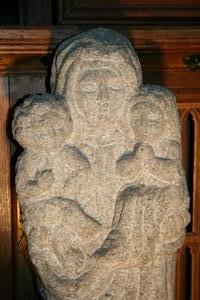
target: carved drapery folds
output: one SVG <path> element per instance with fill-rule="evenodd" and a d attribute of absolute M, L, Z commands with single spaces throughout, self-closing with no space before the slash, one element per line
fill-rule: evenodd
<path fill-rule="evenodd" d="M 128 40 L 118 33 L 110 30 L 99 28 L 75 36 L 61 43 L 55 54 L 51 79 L 52 93 L 48 94 L 32 96 L 16 109 L 13 122 L 13 133 L 15 138 L 24 149 L 17 163 L 16 185 L 23 217 L 24 230 L 28 238 L 29 255 L 36 270 L 41 293 L 45 299 L 95 299 L 99 300 L 108 299 L 174 299 L 174 278 L 176 253 L 185 238 L 185 227 L 190 220 L 188 210 L 189 200 L 181 161 L 180 144 L 180 130 L 175 97 L 170 91 L 161 86 L 143 85 L 140 63 L 137 56 Z"/>

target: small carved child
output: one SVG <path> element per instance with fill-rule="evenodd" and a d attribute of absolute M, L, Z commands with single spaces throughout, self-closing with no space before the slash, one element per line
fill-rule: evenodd
<path fill-rule="evenodd" d="M 17 167 L 16 185 L 18 194 L 21 202 L 24 202 L 26 198 L 35 201 L 54 196 L 60 196 L 67 197 L 72 199 L 76 198 L 76 194 L 85 183 L 90 173 L 90 165 L 87 159 L 83 153 L 73 145 L 68 144 L 72 129 L 72 121 L 70 113 L 66 106 L 60 101 L 56 100 L 52 95 L 45 94 L 41 96 L 33 96 L 29 98 L 16 110 L 13 123 L 13 129 L 14 137 L 24 149 L 24 151 L 18 160 Z"/>
<path fill-rule="evenodd" d="M 136 138 L 136 141 L 151 144 L 157 156 L 162 157 L 173 159 L 180 158 L 180 130 L 179 119 L 178 114 L 176 108 L 176 100 L 174 94 L 169 90 L 165 88 L 160 86 L 148 85 L 144 85 L 141 90 L 139 96 L 137 96 L 133 99 L 134 103 L 130 110 L 130 124 Z"/>
<path fill-rule="evenodd" d="M 156 86 L 146 85 L 140 90 L 140 95 L 135 97 L 134 102 L 130 109 L 130 125 L 135 136 L 135 143 L 133 152 L 122 156 L 118 161 L 117 169 L 121 177 L 125 177 L 130 181 L 135 181 L 135 176 L 137 182 L 145 184 L 154 184 L 158 185 L 162 184 L 166 185 L 181 181 L 183 177 L 183 172 L 181 162 L 179 129 L 178 118 L 175 106 L 175 99 L 172 93 L 168 90 L 162 87 Z M 133 171 L 137 169 L 137 173 Z M 161 171 L 165 169 L 165 173 Z"/>
<path fill-rule="evenodd" d="M 70 136 L 72 129 L 72 123 L 69 111 L 62 105 L 61 101 L 56 100 L 52 95 L 46 94 L 41 96 L 37 95 L 28 97 L 23 104 L 16 109 L 12 126 L 13 126 L 13 136 L 24 149 L 24 151 L 17 161 L 17 171 L 16 182 L 17 192 L 21 200 L 36 198 L 43 195 L 45 193 L 50 189 L 55 179 L 52 162 L 52 156 L 60 149 L 61 149 L 66 140 Z"/>

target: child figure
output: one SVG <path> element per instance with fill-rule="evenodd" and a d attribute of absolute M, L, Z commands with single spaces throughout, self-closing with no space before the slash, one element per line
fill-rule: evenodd
<path fill-rule="evenodd" d="M 56 193 L 57 197 L 61 191 L 55 190 L 54 184 L 60 176 L 63 178 L 63 186 L 66 192 L 68 181 L 73 185 L 73 177 L 76 183 L 79 170 L 88 169 L 89 162 L 81 156 L 80 151 L 78 152 L 75 147 L 66 145 L 66 140 L 70 137 L 72 130 L 72 122 L 69 110 L 63 105 L 61 101 L 56 100 L 52 95 L 45 94 L 41 96 L 38 95 L 30 97 L 16 110 L 13 123 L 13 129 L 14 137 L 24 149 L 24 151 L 17 161 L 17 168 L 16 185 L 21 205 L 24 205 L 26 201 L 37 201 L 43 198 L 51 197 Z M 61 174 L 59 174 L 60 164 L 63 166 Z"/>
<path fill-rule="evenodd" d="M 50 189 L 55 179 L 55 175 L 52 166 L 52 158 L 56 152 L 61 148 L 71 133 L 72 129 L 72 123 L 69 111 L 64 106 L 60 105 L 56 99 L 51 95 L 45 94 L 41 96 L 30 96 L 15 112 L 13 124 L 13 131 L 14 137 L 24 149 L 24 151 L 17 161 L 16 188 L 22 206 L 25 199 L 29 200 L 37 198 Z M 23 172 L 19 171 L 23 168 Z"/>

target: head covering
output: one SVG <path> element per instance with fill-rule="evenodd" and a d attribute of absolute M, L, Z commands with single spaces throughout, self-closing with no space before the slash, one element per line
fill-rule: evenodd
<path fill-rule="evenodd" d="M 101 28 L 96 28 L 91 30 L 81 33 L 63 41 L 58 48 L 55 54 L 52 69 L 51 83 L 52 93 L 63 95 L 69 71 L 74 63 L 80 63 L 83 61 L 90 61 L 99 59 L 103 59 L 112 61 L 114 59 L 114 64 L 121 63 L 125 66 L 125 71 L 128 81 L 133 82 L 133 88 L 138 91 L 142 83 L 142 74 L 139 60 L 131 44 L 127 38 L 118 32 L 109 29 Z M 117 59 L 112 57 L 117 55 Z"/>

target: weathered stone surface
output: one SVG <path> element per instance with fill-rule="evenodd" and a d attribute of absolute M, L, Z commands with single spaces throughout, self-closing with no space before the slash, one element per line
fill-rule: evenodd
<path fill-rule="evenodd" d="M 181 161 L 180 144 L 180 130 L 175 97 L 170 91 L 161 86 L 143 85 L 140 64 L 136 54 L 126 38 L 115 32 L 101 28 L 89 31 L 64 41 L 56 51 L 52 69 L 52 94 L 30 97 L 16 109 L 13 122 L 13 135 L 25 150 L 17 162 L 16 184 L 24 222 L 24 228 L 29 244 L 29 254 L 36 271 L 41 292 L 45 299 L 63 300 L 68 299 L 93 300 L 114 299 L 139 300 L 164 299 L 174 299 L 174 279 L 176 254 L 184 239 L 186 226 L 190 220 L 188 210 L 189 200 Z"/>

